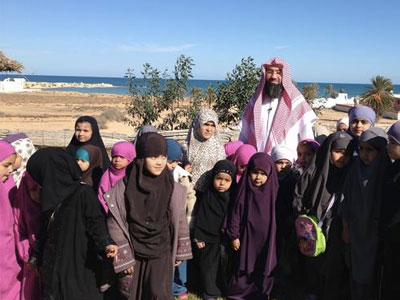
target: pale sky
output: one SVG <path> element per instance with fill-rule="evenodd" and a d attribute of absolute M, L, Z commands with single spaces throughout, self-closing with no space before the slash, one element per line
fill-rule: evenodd
<path fill-rule="evenodd" d="M 166 68 L 171 70 L 178 56 L 184 54 L 193 58 L 195 65 L 193 72 L 195 79 L 223 79 L 243 57 L 252 56 L 258 65 L 274 56 L 279 56 L 288 61 L 292 68 L 293 78 L 298 81 L 317 82 L 368 83 L 374 75 L 382 75 L 391 78 L 394 83 L 400 84 L 400 5 L 400 1 L 353 1 L 349 0 L 323 1 L 314 0 L 292 1 L 231 1 L 131 1 L 79 1 L 75 0 L 65 1 L 0 0 L 0 49 L 7 55 L 25 64 L 25 74 L 46 75 L 95 76 L 122 77 L 127 68 L 134 68 L 139 78 L 143 63 L 148 62 L 162 71 Z"/>

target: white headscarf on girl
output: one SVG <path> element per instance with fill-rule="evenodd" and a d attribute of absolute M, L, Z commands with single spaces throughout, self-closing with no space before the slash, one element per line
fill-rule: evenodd
<path fill-rule="evenodd" d="M 17 187 L 18 188 L 23 175 L 26 169 L 26 165 L 28 160 L 31 156 L 36 150 L 30 138 L 24 133 L 17 133 L 19 134 L 15 134 L 5 137 L 4 139 L 13 146 L 15 150 L 17 155 L 21 156 L 21 164 L 19 168 L 13 171 L 12 175 L 14 180 Z"/>

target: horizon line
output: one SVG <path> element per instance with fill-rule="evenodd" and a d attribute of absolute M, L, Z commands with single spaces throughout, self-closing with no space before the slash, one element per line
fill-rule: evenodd
<path fill-rule="evenodd" d="M 78 75 L 59 75 L 37 74 L 29 74 L 15 73 L 12 72 L 8 73 L 0 74 L 0 76 L 4 77 L 5 76 L 38 76 L 59 77 L 76 77 L 97 78 L 109 78 L 122 79 L 126 77 L 122 76 L 100 76 Z M 300 81 L 294 80 L 298 83 L 305 83 L 310 84 L 314 83 L 329 84 L 366 84 L 370 85 L 373 83 L 369 82 L 338 82 L 334 81 L 330 82 L 323 81 L 319 82 L 313 81 Z M 211 81 L 226 81 L 226 79 L 206 79 L 196 78 L 192 78 L 188 80 L 192 80 Z M 400 85 L 400 83 L 393 83 L 393 85 Z M 136 77 L 136 79 L 144 79 L 140 77 Z M 159 78 L 163 81 L 165 79 Z"/>

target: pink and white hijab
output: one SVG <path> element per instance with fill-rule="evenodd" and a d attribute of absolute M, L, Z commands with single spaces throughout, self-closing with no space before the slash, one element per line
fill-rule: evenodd
<path fill-rule="evenodd" d="M 264 139 L 268 139 L 266 143 L 265 149 L 259 149 L 257 150 L 270 154 L 274 146 L 283 145 L 296 149 L 298 142 L 306 138 L 314 138 L 312 131 L 312 125 L 317 118 L 315 114 L 302 95 L 292 82 L 290 68 L 288 63 L 282 59 L 275 57 L 268 61 L 262 65 L 262 75 L 258 86 L 243 114 L 241 122 L 241 131 L 239 139 L 244 142 L 252 145 L 257 148 L 258 142 Z M 266 78 L 266 67 L 276 65 L 282 66 L 282 80 L 283 90 L 272 124 L 270 132 L 267 136 L 262 136 L 262 123 L 261 108 L 264 95 L 263 94 Z"/>

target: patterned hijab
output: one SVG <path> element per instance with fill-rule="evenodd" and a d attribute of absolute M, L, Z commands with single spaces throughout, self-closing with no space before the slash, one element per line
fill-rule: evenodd
<path fill-rule="evenodd" d="M 186 148 L 188 159 L 193 168 L 192 175 L 193 181 L 197 190 L 203 190 L 205 182 L 205 173 L 213 168 L 216 162 L 222 159 L 225 159 L 225 152 L 224 148 L 220 143 L 218 139 L 218 133 L 217 129 L 218 125 L 218 116 L 214 110 L 207 108 L 201 108 L 196 116 L 188 133 L 186 141 L 183 147 Z M 198 130 L 200 126 L 210 121 L 215 123 L 216 131 L 215 135 L 206 140 L 199 135 Z"/>
<path fill-rule="evenodd" d="M 36 150 L 30 138 L 24 133 L 19 133 L 17 134 L 10 135 L 3 139 L 11 144 L 14 148 L 17 154 L 22 158 L 20 167 L 12 173 L 13 178 L 18 189 L 23 175 L 26 169 L 26 165 L 28 160 L 31 156 Z"/>

